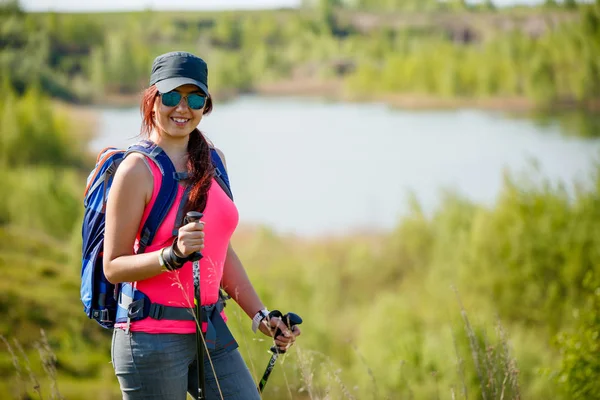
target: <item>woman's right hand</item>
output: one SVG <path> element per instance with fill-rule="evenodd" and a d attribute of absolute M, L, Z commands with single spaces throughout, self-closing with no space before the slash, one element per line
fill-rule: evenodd
<path fill-rule="evenodd" d="M 204 221 L 197 221 L 195 222 L 191 222 L 179 228 L 177 243 L 175 251 L 180 256 L 186 257 L 195 252 L 201 252 L 204 248 Z"/>

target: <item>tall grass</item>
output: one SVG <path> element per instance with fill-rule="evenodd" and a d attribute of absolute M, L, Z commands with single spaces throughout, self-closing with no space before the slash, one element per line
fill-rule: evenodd
<path fill-rule="evenodd" d="M 17 339 L 13 339 L 12 345 L 4 336 L 0 335 L 0 339 L 4 344 L 12 359 L 12 362 L 16 372 L 17 383 L 14 387 L 14 399 L 28 398 L 34 392 L 40 400 L 47 398 L 62 400 L 64 399 L 58 388 L 56 363 L 57 365 L 57 359 L 50 346 L 44 331 L 45 330 L 41 330 L 41 339 L 34 344 L 38 351 L 41 365 L 43 368 L 43 375 L 39 376 L 35 371 L 29 356 L 25 351 L 22 345 Z M 27 373 L 28 383 L 22 375 L 25 371 Z M 47 387 L 43 386 L 41 382 L 47 383 Z"/>

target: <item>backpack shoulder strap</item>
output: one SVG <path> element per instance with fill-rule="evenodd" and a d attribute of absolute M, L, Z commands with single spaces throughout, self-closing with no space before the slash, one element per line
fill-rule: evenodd
<path fill-rule="evenodd" d="M 133 153 L 140 153 L 154 161 L 161 171 L 162 177 L 162 182 L 155 202 L 141 230 L 138 253 L 143 253 L 147 247 L 152 241 L 156 232 L 172 206 L 178 190 L 178 180 L 176 170 L 168 155 L 155 143 L 148 141 L 142 141 L 131 146 L 127 150 L 126 155 Z"/>
<path fill-rule="evenodd" d="M 227 172 L 223 162 L 218 152 L 215 148 L 211 146 L 210 150 L 212 163 L 215 169 L 215 178 L 217 182 L 232 201 L 233 201 L 233 197 Z"/>
<path fill-rule="evenodd" d="M 88 193 L 92 192 L 102 183 L 102 179 L 97 179 L 104 174 L 106 179 L 116 172 L 116 168 L 120 162 L 122 156 L 123 150 L 112 147 L 105 148 L 98 154 L 95 165 L 87 178 L 86 187 L 84 191 L 84 206 L 87 206 L 87 201 Z M 114 161 L 115 165 L 111 165 L 111 160 Z M 105 186 L 106 182 L 104 182 Z"/>

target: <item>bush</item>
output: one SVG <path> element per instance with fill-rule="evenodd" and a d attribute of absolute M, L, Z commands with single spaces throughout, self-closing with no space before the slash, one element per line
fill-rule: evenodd
<path fill-rule="evenodd" d="M 574 400 L 595 400 L 600 399 L 600 347 L 600 285 L 597 285 L 596 291 L 590 297 L 587 303 L 578 315 L 579 322 L 576 329 L 571 333 L 562 333 L 556 339 L 562 356 L 562 360 L 557 380 L 569 399 Z"/>

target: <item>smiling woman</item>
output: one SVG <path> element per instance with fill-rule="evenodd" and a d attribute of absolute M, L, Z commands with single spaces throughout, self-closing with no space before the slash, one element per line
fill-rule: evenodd
<path fill-rule="evenodd" d="M 271 337 L 277 332 L 274 342 L 282 351 L 291 346 L 300 332 L 299 328 L 289 329 L 275 311 L 270 313 L 259 298 L 229 241 L 238 223 L 238 212 L 229 192 L 215 182 L 214 153 L 224 165 L 223 153 L 213 147 L 197 128 L 203 117 L 212 111 L 213 105 L 207 84 L 208 68 L 204 60 L 187 52 L 172 52 L 157 57 L 153 64 L 149 87 L 144 91 L 141 105 L 142 119 L 142 132 L 153 155 L 166 154 L 177 173 L 167 175 L 151 156 L 133 152 L 123 160 L 116 172 L 107 202 L 103 265 L 106 278 L 113 284 L 119 283 L 121 289 L 112 345 L 112 363 L 125 399 L 185 399 L 188 391 L 198 399 L 259 399 L 257 388 L 237 348 L 237 344 L 228 329 L 220 289 L 224 289 L 252 319 L 252 327 Z M 147 232 L 143 229 L 160 194 L 159 188 L 166 180 L 177 181 L 177 193 L 166 203 L 172 206 L 154 233 L 154 239 L 145 247 Z M 194 212 L 196 219 L 183 219 Z"/>

